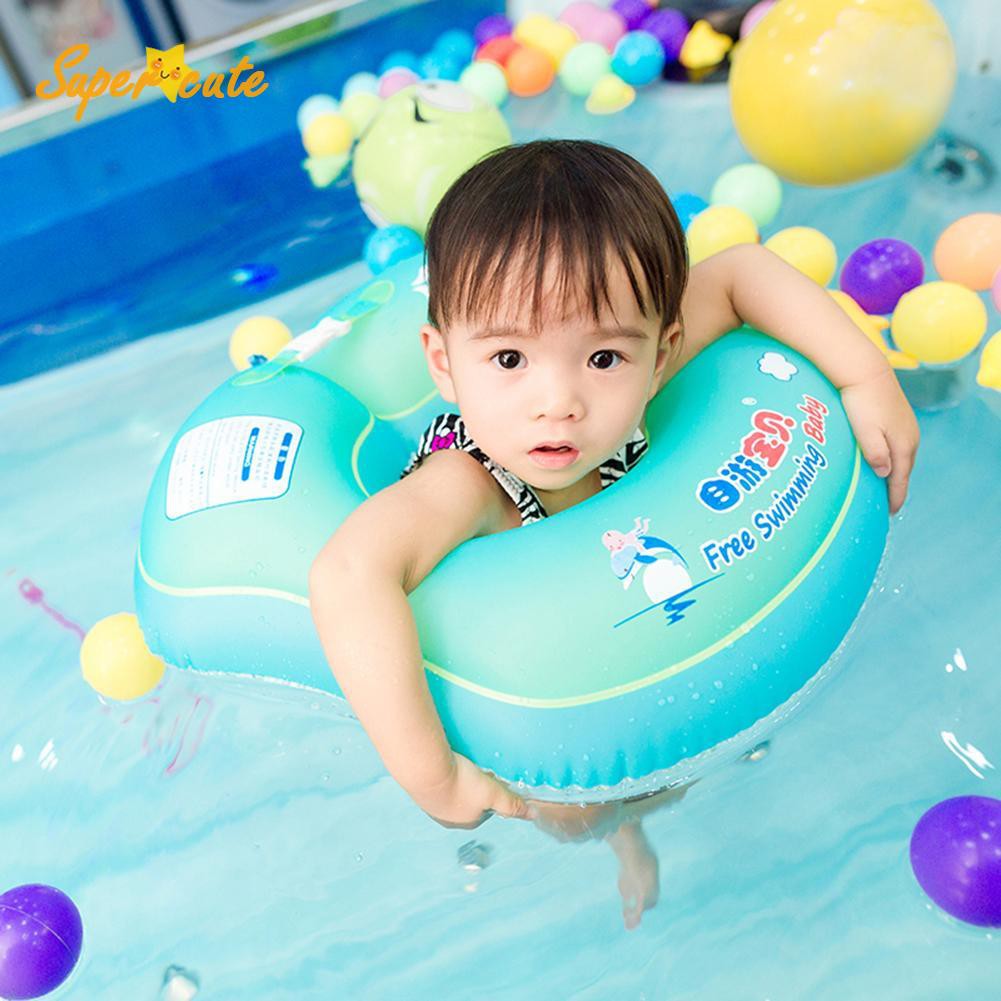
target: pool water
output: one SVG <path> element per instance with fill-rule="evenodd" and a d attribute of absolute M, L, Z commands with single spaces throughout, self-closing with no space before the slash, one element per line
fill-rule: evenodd
<path fill-rule="evenodd" d="M 1001 625 L 997 612 L 1001 422 L 972 389 L 957 407 L 919 414 L 922 443 L 907 505 L 894 522 L 882 576 L 835 673 L 772 738 L 763 757 L 714 770 L 673 807 L 647 817 L 643 825 L 660 862 L 661 900 L 631 933 L 622 927 L 615 856 L 602 842 L 561 844 L 525 823 L 494 818 L 475 831 L 443 830 L 419 812 L 388 776 L 362 730 L 325 697 L 272 685 L 170 671 L 154 695 L 131 705 L 104 704 L 79 677 L 81 633 L 105 614 L 134 608 L 131 587 L 139 518 L 152 475 L 173 433 L 194 406 L 231 373 L 226 348 L 231 329 L 245 316 L 268 312 L 299 331 L 368 272 L 356 264 L 256 304 L 123 346 L 0 388 L 0 708 L 0 885 L 45 881 L 71 892 L 84 918 L 84 950 L 79 966 L 57 997 L 75 1001 L 156 999 L 167 967 L 177 964 L 198 976 L 201 996 L 216 1001 L 305 1001 L 313 999 L 714 999 L 766 1001 L 996 997 L 1001 979 L 1000 934 L 961 925 L 930 906 L 910 874 L 907 840 L 921 813 L 940 799 L 963 794 L 1001 795 Z M 594 119 L 561 92 L 507 105 L 515 137 L 580 136 L 611 141 L 644 160 L 670 189 L 706 192 L 717 173 L 745 158 L 730 126 L 724 89 L 664 87 L 647 93 L 618 117 Z M 937 232 L 962 213 L 999 208 L 998 185 L 961 193 L 913 167 L 838 191 L 790 187 L 773 231 L 792 223 L 816 226 L 834 239 L 841 259 L 864 240 L 890 235 L 915 243 L 928 257 Z M 1001 163 L 1001 80 L 964 76 L 945 126 Z"/>

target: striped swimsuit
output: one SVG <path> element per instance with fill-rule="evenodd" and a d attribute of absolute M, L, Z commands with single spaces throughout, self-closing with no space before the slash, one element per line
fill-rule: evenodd
<path fill-rule="evenodd" d="M 460 415 L 453 413 L 445 413 L 437 416 L 427 427 L 400 478 L 417 468 L 426 456 L 437 450 L 451 448 L 467 451 L 491 473 L 517 506 L 524 526 L 548 516 L 533 488 L 517 476 L 495 462 L 479 448 L 469 434 Z M 648 440 L 639 427 L 621 449 L 599 466 L 601 489 L 606 488 L 624 475 L 636 465 L 648 448 Z"/>

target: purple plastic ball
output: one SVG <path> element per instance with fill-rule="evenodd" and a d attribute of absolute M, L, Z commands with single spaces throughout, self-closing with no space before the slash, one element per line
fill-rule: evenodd
<path fill-rule="evenodd" d="M 474 29 L 474 37 L 477 47 L 481 46 L 494 37 L 511 35 L 514 29 L 513 22 L 502 14 L 494 14 L 481 20 Z"/>
<path fill-rule="evenodd" d="M 645 0 L 616 0 L 611 4 L 611 8 L 625 21 L 628 31 L 638 30 L 644 19 L 651 14 L 651 4 Z"/>
<path fill-rule="evenodd" d="M 640 24 L 640 29 L 655 36 L 661 43 L 668 63 L 676 61 L 680 53 L 689 29 L 687 18 L 680 11 L 670 8 L 666 8 L 650 12 Z"/>
<path fill-rule="evenodd" d="M 924 891 L 939 907 L 960 920 L 980 926 L 1001 927 L 1001 800 L 979 796 L 961 796 L 942 801 L 927 811 L 918 822 L 911 837 L 910 850 L 911 865 L 918 882 Z"/>
<path fill-rule="evenodd" d="M 862 245 L 849 256 L 843 267 L 840 278 L 840 287 L 868 314 L 891 314 L 902 295 L 921 284 L 924 276 L 924 267 L 919 251 L 905 242 L 894 239 L 878 239 Z"/>
<path fill-rule="evenodd" d="M 68 896 L 56 888 L 40 884 L 29 884 L 16 887 L 0 895 L 0 997 L 13 1001 L 38 998 L 50 992 L 63 983 L 73 969 L 80 955 L 83 931 L 79 911 Z"/>

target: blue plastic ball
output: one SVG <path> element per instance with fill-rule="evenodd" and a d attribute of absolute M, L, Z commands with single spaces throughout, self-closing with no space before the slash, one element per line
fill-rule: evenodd
<path fill-rule="evenodd" d="M 378 274 L 398 263 L 423 251 L 424 244 L 420 236 L 412 229 L 398 224 L 374 230 L 366 240 L 363 253 L 364 260 L 374 274 Z"/>
<path fill-rule="evenodd" d="M 633 86 L 642 86 L 659 79 L 666 60 L 664 49 L 660 41 L 653 35 L 645 31 L 640 30 L 630 32 L 623 36 L 616 45 L 611 62 L 611 70 L 627 83 Z"/>
<path fill-rule="evenodd" d="M 297 125 L 300 132 L 304 131 L 307 126 L 312 119 L 323 113 L 337 113 L 339 109 L 339 103 L 332 96 L 325 94 L 315 94 L 303 101 L 297 112 Z"/>
<path fill-rule="evenodd" d="M 393 68 L 404 68 L 410 70 L 415 73 L 420 74 L 419 64 L 420 60 L 416 54 L 410 51 L 404 50 L 398 50 L 387 55 L 380 64 L 378 73 L 379 77 L 383 75 Z"/>
<path fill-rule="evenodd" d="M 693 218 L 710 206 L 708 202 L 699 196 L 688 192 L 684 192 L 674 196 L 671 200 L 683 228 L 687 230 Z"/>
<path fill-rule="evenodd" d="M 466 65 L 466 61 L 459 61 L 446 52 L 440 52 L 435 50 L 425 55 L 420 59 L 418 72 L 422 78 L 429 80 L 440 80 L 457 81 Z"/>
<path fill-rule="evenodd" d="M 441 34 L 432 47 L 432 51 L 448 56 L 462 64 L 463 68 L 472 59 L 477 45 L 471 33 L 458 29 L 452 29 Z"/>
<path fill-rule="evenodd" d="M 357 93 L 367 93 L 378 94 L 379 77 L 375 74 L 370 72 L 358 72 L 349 77 L 345 83 L 342 90 L 341 98 L 342 102 Z"/>

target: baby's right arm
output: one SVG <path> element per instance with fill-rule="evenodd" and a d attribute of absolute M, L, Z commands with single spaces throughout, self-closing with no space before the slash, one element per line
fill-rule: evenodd
<path fill-rule="evenodd" d="M 511 519 L 498 485 L 485 468 L 465 451 L 443 449 L 429 455 L 415 470 L 367 499 L 346 518 L 315 559 L 309 575 L 310 604 L 317 630 L 333 674 L 391 774 L 426 813 L 449 826 L 477 826 L 488 809 L 509 816 L 526 816 L 526 805 L 502 784 L 450 749 L 427 685 L 415 622 L 407 597 L 447 553 L 467 539 L 508 528 Z"/>

